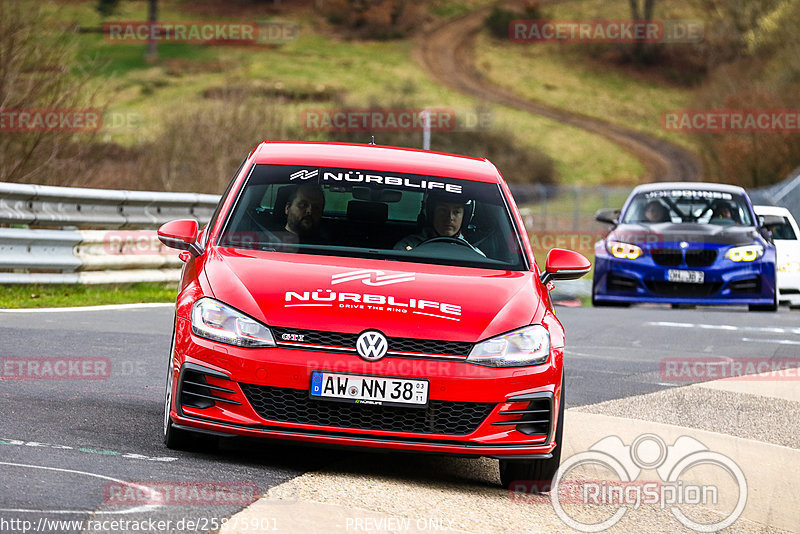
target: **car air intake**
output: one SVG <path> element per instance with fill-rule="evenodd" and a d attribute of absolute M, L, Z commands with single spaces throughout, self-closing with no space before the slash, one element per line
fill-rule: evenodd
<path fill-rule="evenodd" d="M 683 298 L 702 298 L 709 297 L 718 292 L 722 285 L 721 282 L 704 283 L 700 284 L 656 281 L 646 281 L 645 284 L 650 291 L 659 296 Z"/>
<path fill-rule="evenodd" d="M 514 416 L 514 419 L 500 422 L 492 422 L 491 425 L 502 426 L 514 425 L 517 431 L 521 432 L 527 435 L 542 435 L 549 436 L 552 421 L 553 401 L 552 393 L 535 393 L 534 394 L 522 395 L 509 398 L 507 402 L 528 402 L 528 406 L 524 409 L 499 411 L 497 415 Z"/>
<path fill-rule="evenodd" d="M 187 363 L 182 368 L 179 380 L 178 391 L 178 404 L 182 407 L 205 409 L 215 406 L 216 401 L 236 405 L 241 405 L 241 403 L 230 399 L 221 397 L 218 393 L 236 394 L 234 390 L 216 385 L 209 384 L 206 377 L 210 377 L 220 380 L 229 380 L 227 376 L 222 373 L 196 365 Z"/>
<path fill-rule="evenodd" d="M 751 277 L 746 279 L 731 281 L 729 285 L 731 293 L 740 294 L 761 293 L 761 277 Z"/>
<path fill-rule="evenodd" d="M 253 408 L 260 417 L 272 421 L 355 429 L 450 435 L 465 435 L 474 432 L 494 408 L 496 404 L 431 400 L 427 407 L 372 406 L 310 399 L 308 390 L 283 388 L 245 384 L 239 384 Z"/>
<path fill-rule="evenodd" d="M 609 274 L 607 280 L 607 291 L 626 292 L 635 292 L 638 286 L 638 282 L 634 278 L 622 275 L 614 274 Z"/>

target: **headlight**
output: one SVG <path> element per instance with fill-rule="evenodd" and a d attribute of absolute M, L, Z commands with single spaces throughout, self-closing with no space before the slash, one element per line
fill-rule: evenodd
<path fill-rule="evenodd" d="M 741 246 L 730 249 L 726 254 L 727 258 L 735 262 L 749 262 L 754 261 L 764 255 L 764 248 L 760 245 L 749 245 L 747 246 Z"/>
<path fill-rule="evenodd" d="M 607 249 L 615 258 L 622 259 L 635 259 L 642 255 L 643 253 L 642 249 L 638 246 L 626 243 L 614 241 L 608 241 L 607 245 Z"/>
<path fill-rule="evenodd" d="M 788 262 L 780 265 L 778 271 L 788 273 L 793 273 L 800 272 L 800 262 Z"/>
<path fill-rule="evenodd" d="M 542 325 L 532 325 L 515 331 L 492 338 L 475 345 L 467 359 L 467 362 L 490 367 L 511 367 L 537 365 L 547 362 L 550 351 L 550 342 L 549 333 Z"/>
<path fill-rule="evenodd" d="M 192 332 L 197 336 L 211 340 L 247 348 L 266 347 L 274 347 L 275 343 L 271 332 L 268 327 L 218 301 L 208 298 L 201 298 L 193 304 L 191 322 Z"/>

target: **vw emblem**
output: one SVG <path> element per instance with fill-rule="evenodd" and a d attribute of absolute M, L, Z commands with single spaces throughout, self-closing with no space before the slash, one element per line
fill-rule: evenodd
<path fill-rule="evenodd" d="M 385 336 L 381 333 L 374 330 L 364 332 L 357 338 L 356 347 L 357 352 L 362 359 L 373 362 L 382 359 L 386 354 L 388 350 L 388 342 Z"/>
<path fill-rule="evenodd" d="M 685 249 L 689 247 L 689 243 L 685 241 L 681 241 L 679 245 L 681 249 Z"/>

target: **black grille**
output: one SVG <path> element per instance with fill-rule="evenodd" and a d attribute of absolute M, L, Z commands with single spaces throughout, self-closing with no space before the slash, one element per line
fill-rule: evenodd
<path fill-rule="evenodd" d="M 684 298 L 701 298 L 708 297 L 716 293 L 720 288 L 722 284 L 718 282 L 698 284 L 689 283 L 661 282 L 650 281 L 646 282 L 647 288 L 653 293 L 662 296 Z"/>
<path fill-rule="evenodd" d="M 732 281 L 729 285 L 732 293 L 738 294 L 761 293 L 761 277 L 753 277 L 747 279 Z"/>
<path fill-rule="evenodd" d="M 688 267 L 707 267 L 712 265 L 716 259 L 718 254 L 717 250 L 709 249 L 691 249 L 685 251 L 685 260 Z"/>
<path fill-rule="evenodd" d="M 465 435 L 474 432 L 496 405 L 490 403 L 475 403 L 431 400 L 427 408 L 409 408 L 365 405 L 323 401 L 309 398 L 307 390 L 240 384 L 247 398 L 260 417 L 273 421 L 356 429 L 451 435 Z"/>
<path fill-rule="evenodd" d="M 675 267 L 681 265 L 683 261 L 683 255 L 682 250 L 678 249 L 658 248 L 653 248 L 650 252 L 654 262 L 659 265 L 671 267 Z"/>
<path fill-rule="evenodd" d="M 462 342 L 388 337 L 389 351 L 414 352 L 441 355 L 448 355 L 467 356 L 470 352 L 473 345 L 467 342 Z M 324 345 L 354 349 L 359 334 L 352 334 L 298 329 L 279 327 L 271 327 L 277 342 L 285 341 L 281 338 L 284 334 L 295 335 L 303 335 L 303 340 L 299 343 L 319 345 Z"/>

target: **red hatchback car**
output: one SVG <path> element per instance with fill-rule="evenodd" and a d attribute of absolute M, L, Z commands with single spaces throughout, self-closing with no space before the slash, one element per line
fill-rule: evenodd
<path fill-rule="evenodd" d="M 564 404 L 563 371 L 564 330 L 555 315 L 547 287 L 550 280 L 576 279 L 589 271 L 591 263 L 578 253 L 554 248 L 548 255 L 544 273 L 537 266 L 517 208 L 499 171 L 487 160 L 408 149 L 346 144 L 263 142 L 250 154 L 232 180 L 209 224 L 200 232 L 196 220 L 167 222 L 157 233 L 165 245 L 182 250 L 184 260 L 165 397 L 164 438 L 168 448 L 182 447 L 192 432 L 241 435 L 324 444 L 499 458 L 502 484 L 518 480 L 550 480 L 559 465 Z"/>

